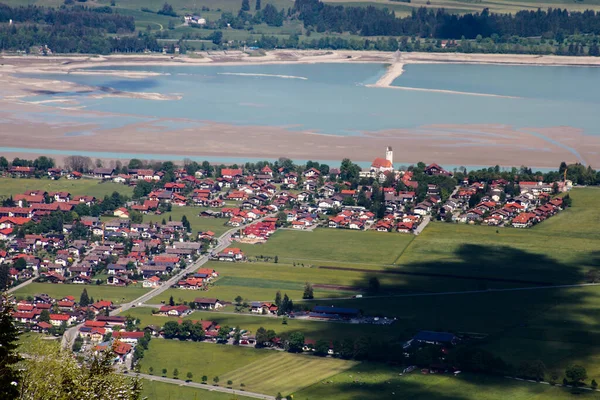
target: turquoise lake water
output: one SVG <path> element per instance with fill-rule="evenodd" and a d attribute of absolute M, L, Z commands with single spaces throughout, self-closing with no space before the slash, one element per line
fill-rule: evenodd
<path fill-rule="evenodd" d="M 430 64 L 406 65 L 404 74 L 395 80 L 394 85 L 398 86 L 515 96 L 519 99 L 373 88 L 363 86 L 375 82 L 385 71 L 385 66 L 378 64 L 305 64 L 301 65 L 208 66 L 138 67 L 110 67 L 93 69 L 148 71 L 166 74 L 142 79 L 128 79 L 105 75 L 67 75 L 43 76 L 90 85 L 111 87 L 120 90 L 183 95 L 179 101 L 162 101 L 122 98 L 91 99 L 80 95 L 76 99 L 89 109 L 155 118 L 186 118 L 244 125 L 266 125 L 285 126 L 289 129 L 310 129 L 326 134 L 355 135 L 365 131 L 399 128 L 412 128 L 429 124 L 504 124 L 523 127 L 571 126 L 584 129 L 587 134 L 600 134 L 598 108 L 600 104 L 600 67 L 563 67 Z M 302 79 L 287 79 L 278 77 L 229 75 L 238 73 L 294 76 Z M 36 99 L 46 99 L 50 96 L 37 96 Z"/>

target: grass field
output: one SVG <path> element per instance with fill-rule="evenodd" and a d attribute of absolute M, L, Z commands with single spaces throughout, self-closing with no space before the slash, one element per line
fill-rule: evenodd
<path fill-rule="evenodd" d="M 175 340 L 153 339 L 150 343 L 149 347 L 145 354 L 141 364 L 141 373 L 149 373 L 149 368 L 153 367 L 155 375 L 161 375 L 163 367 L 167 369 L 167 377 L 173 377 L 173 369 L 178 368 L 180 375 L 180 379 L 184 379 L 188 371 L 193 373 L 195 382 L 201 382 L 202 375 L 208 375 L 210 384 L 215 376 L 221 376 L 234 369 L 241 368 L 271 355 L 272 351 L 264 349 L 263 350 L 233 346 L 205 343 L 183 342 Z"/>
<path fill-rule="evenodd" d="M 141 296 L 149 290 L 139 287 L 125 287 L 127 288 L 105 286 L 89 285 L 63 284 L 39 283 L 32 283 L 12 293 L 18 298 L 24 298 L 38 294 L 47 294 L 52 297 L 59 299 L 69 295 L 73 296 L 78 300 L 84 288 L 86 288 L 89 296 L 94 298 L 95 301 L 102 300 L 109 300 L 116 304 L 125 303 Z"/>
<path fill-rule="evenodd" d="M 90 179 L 69 180 L 64 178 L 59 180 L 18 178 L 0 178 L 0 198 L 22 193 L 27 190 L 38 189 L 44 190 L 49 192 L 54 191 L 66 191 L 74 195 L 90 195 L 98 198 L 102 198 L 106 195 L 110 195 L 115 191 L 126 195 L 131 196 L 133 192 L 131 188 L 125 185 L 111 182 L 102 182 L 98 180 Z"/>
<path fill-rule="evenodd" d="M 222 376 L 222 381 L 231 380 L 235 383 L 244 382 L 246 390 L 274 395 L 279 392 L 285 395 L 293 392 L 346 370 L 357 364 L 356 362 L 330 358 L 323 358 L 307 355 L 297 355 L 272 351 L 272 355 L 236 369 Z"/>
<path fill-rule="evenodd" d="M 227 231 L 230 227 L 224 225 L 228 219 L 224 218 L 211 218 L 199 217 L 199 213 L 206 208 L 187 206 L 179 207 L 174 205 L 171 212 L 166 213 L 159 215 L 144 215 L 144 222 L 161 222 L 163 219 L 168 220 L 170 215 L 173 221 L 181 221 L 184 214 L 190 223 L 193 233 L 212 231 L 218 236 Z"/>
<path fill-rule="evenodd" d="M 544 399 L 565 400 L 576 398 L 589 399 L 600 399 L 600 393 L 592 393 L 588 392 L 575 396 L 568 389 L 541 384 L 515 381 L 499 377 L 480 375 L 462 374 L 456 377 L 448 374 L 423 375 L 416 371 L 400 377 L 401 369 L 369 363 L 363 363 L 355 367 L 319 382 L 294 394 L 294 400 L 326 399 L 331 400 L 384 400 L 388 399 L 435 400 L 540 400 Z"/>
<path fill-rule="evenodd" d="M 233 398 L 241 400 L 246 400 L 251 398 L 242 396 L 236 393 L 235 398 L 230 394 L 188 387 L 172 384 L 147 380 L 143 379 L 142 382 L 142 398 L 146 398 L 149 400 L 232 400 Z"/>
<path fill-rule="evenodd" d="M 272 235 L 267 244 L 249 245 L 239 244 L 243 251 L 249 256 L 278 256 L 280 262 L 309 264 L 317 266 L 322 265 L 328 265 L 328 262 L 340 262 L 374 264 L 384 265 L 393 264 L 412 240 L 414 236 L 410 235 L 395 235 L 386 233 L 371 231 L 364 232 L 323 228 L 319 228 L 311 232 L 298 232 L 289 230 L 279 231 Z"/>

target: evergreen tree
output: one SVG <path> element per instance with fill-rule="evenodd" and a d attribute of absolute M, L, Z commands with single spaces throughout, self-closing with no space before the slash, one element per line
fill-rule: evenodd
<path fill-rule="evenodd" d="M 39 321 L 50 323 L 50 314 L 48 310 L 42 310 L 41 314 L 40 312 Z"/>
<path fill-rule="evenodd" d="M 256 0 L 256 4 L 255 9 L 257 11 L 261 10 L 261 0 Z"/>
<path fill-rule="evenodd" d="M 312 299 L 314 298 L 314 294 L 312 285 L 308 282 L 307 281 L 304 288 L 303 299 Z"/>
<path fill-rule="evenodd" d="M 170 306 L 174 306 L 175 304 L 173 296 L 170 296 L 169 300 L 169 304 Z"/>
<path fill-rule="evenodd" d="M 250 5 L 249 0 L 242 0 L 241 9 L 243 11 L 250 11 Z"/>
<path fill-rule="evenodd" d="M 282 299 L 281 292 L 279 291 L 277 291 L 275 298 L 275 305 L 279 308 L 281 308 Z"/>
<path fill-rule="evenodd" d="M 18 331 L 15 325 L 11 314 L 13 309 L 6 296 L 2 295 L 0 306 L 0 398 L 9 400 L 18 398 L 19 392 L 18 387 L 15 383 L 19 382 L 20 374 L 19 370 L 16 368 L 16 364 L 21 360 L 17 352 L 18 344 Z"/>
<path fill-rule="evenodd" d="M 85 307 L 92 303 L 90 303 L 90 299 L 88 296 L 88 294 L 86 288 L 84 288 L 82 292 L 80 297 L 79 304 L 80 306 Z"/>

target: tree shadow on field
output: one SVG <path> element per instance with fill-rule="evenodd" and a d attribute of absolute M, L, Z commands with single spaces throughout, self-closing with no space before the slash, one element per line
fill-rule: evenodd
<path fill-rule="evenodd" d="M 588 381 L 600 379 L 600 371 L 592 370 L 600 353 L 600 314 L 596 311 L 600 303 L 600 286 L 563 288 L 553 286 L 585 283 L 585 275 L 582 266 L 600 267 L 600 251 L 585 254 L 571 264 L 563 263 L 551 257 L 505 246 L 486 246 L 467 244 L 459 248 L 452 259 L 438 262 L 428 261 L 412 263 L 371 273 L 382 282 L 379 291 L 359 298 L 340 300 L 316 300 L 307 304 L 357 308 L 366 315 L 396 318 L 396 322 L 390 326 L 359 325 L 365 328 L 365 336 L 385 338 L 391 342 L 403 342 L 420 330 L 432 330 L 480 337 L 473 345 L 485 348 L 516 368 L 523 361 L 542 360 L 549 371 L 556 371 L 562 380 L 565 367 L 572 363 L 583 364 L 591 372 Z M 343 336 L 347 333 L 335 323 L 315 323 L 314 332 L 307 332 L 307 336 Z M 367 287 L 365 281 L 356 281 L 353 286 Z M 535 392 L 537 385 L 532 383 L 531 390 Z"/>

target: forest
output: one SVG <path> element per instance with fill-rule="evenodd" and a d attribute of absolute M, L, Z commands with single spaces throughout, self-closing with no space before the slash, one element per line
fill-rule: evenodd
<path fill-rule="evenodd" d="M 312 27 L 319 32 L 348 32 L 365 36 L 416 36 L 424 38 L 459 39 L 463 37 L 467 39 L 474 39 L 479 35 L 485 38 L 493 35 L 529 37 L 540 36 L 552 38 L 579 33 L 600 33 L 600 14 L 590 10 L 582 12 L 570 12 L 566 10 L 554 9 L 531 11 L 520 11 L 515 14 L 501 14 L 491 13 L 486 9 L 480 13 L 457 15 L 447 13 L 444 9 L 434 10 L 423 8 L 413 11 L 411 15 L 403 18 L 397 18 L 393 11 L 372 7 L 348 7 L 325 4 L 318 0 L 295 0 L 294 9 L 298 14 L 298 18 L 303 21 L 305 27 Z"/>
<path fill-rule="evenodd" d="M 132 35 L 135 29 L 134 18 L 112 13 L 111 7 L 88 8 L 80 6 L 57 9 L 33 6 L 21 7 L 10 7 L 0 3 L 0 23 L 5 23 L 0 26 L 0 49 L 15 50 L 21 50 L 28 49 L 33 46 L 45 46 L 53 52 L 64 53 L 78 53 L 107 54 L 113 52 L 140 52 L 145 50 L 158 51 L 162 48 L 158 44 L 155 38 L 146 34 Z M 124 34 L 121 36 L 112 36 L 108 34 Z M 12 19 L 14 24 L 5 24 Z"/>

